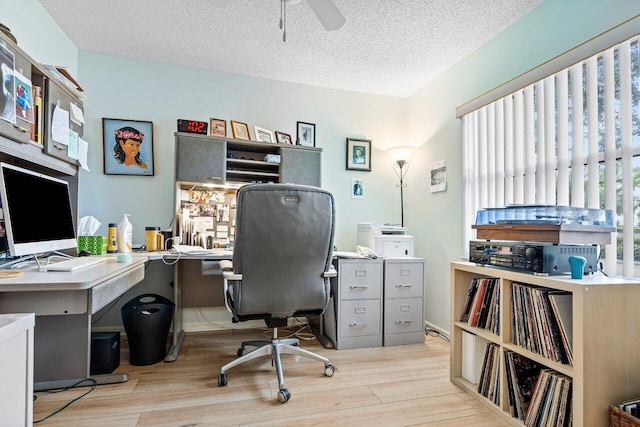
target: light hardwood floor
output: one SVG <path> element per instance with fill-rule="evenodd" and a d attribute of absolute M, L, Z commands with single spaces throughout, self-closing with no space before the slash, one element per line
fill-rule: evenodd
<path fill-rule="evenodd" d="M 277 378 L 269 358 L 262 358 L 228 370 L 228 386 L 217 387 L 217 379 L 220 367 L 234 358 L 241 340 L 262 339 L 262 330 L 252 330 L 187 333 L 179 358 L 175 362 L 141 366 L 130 366 L 126 342 L 122 344 L 120 365 L 116 372 L 128 372 L 132 378 L 126 383 L 100 386 L 56 415 L 38 424 L 44 426 L 98 426 L 103 427 L 164 426 L 302 426 L 329 425 L 354 426 L 503 426 L 507 424 L 449 382 L 449 343 L 440 337 L 427 335 L 424 344 L 346 350 L 325 349 L 315 340 L 301 342 L 301 346 L 330 358 L 336 368 L 334 377 L 324 377 L 322 363 L 310 359 L 287 355 L 283 356 L 285 384 L 293 396 L 285 405 L 276 401 L 278 387 Z M 34 407 L 34 420 L 40 420 L 88 390 L 87 386 L 61 392 L 38 392 Z"/>

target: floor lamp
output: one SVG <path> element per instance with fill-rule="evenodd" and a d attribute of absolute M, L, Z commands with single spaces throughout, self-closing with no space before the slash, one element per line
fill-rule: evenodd
<path fill-rule="evenodd" d="M 404 211 L 403 190 L 406 185 L 404 182 L 404 178 L 408 169 L 409 164 L 408 161 L 415 148 L 410 146 L 401 146 L 388 149 L 387 152 L 394 162 L 393 167 L 395 172 L 399 179 L 399 183 L 395 186 L 400 188 L 401 212 L 401 226 L 404 227 Z"/>

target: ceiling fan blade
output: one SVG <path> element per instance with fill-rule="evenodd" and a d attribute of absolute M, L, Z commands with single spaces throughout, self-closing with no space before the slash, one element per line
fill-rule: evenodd
<path fill-rule="evenodd" d="M 328 31 L 332 31 L 340 29 L 346 21 L 345 18 L 332 0 L 307 0 L 307 2 L 323 26 Z"/>

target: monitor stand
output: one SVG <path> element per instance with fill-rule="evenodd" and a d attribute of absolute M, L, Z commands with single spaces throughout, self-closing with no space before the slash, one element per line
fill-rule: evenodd
<path fill-rule="evenodd" d="M 74 256 L 55 250 L 41 254 L 31 254 L 19 257 L 15 257 L 9 261 L 4 263 L 0 264 L 0 269 L 5 269 L 12 268 L 15 264 L 33 259 L 38 267 L 42 267 L 41 266 L 39 258 L 41 257 L 45 258 L 53 255 L 57 255 L 66 258 L 74 258 Z"/>

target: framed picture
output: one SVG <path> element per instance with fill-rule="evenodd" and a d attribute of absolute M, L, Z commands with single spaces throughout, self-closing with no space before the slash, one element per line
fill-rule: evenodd
<path fill-rule="evenodd" d="M 304 146 L 315 147 L 315 124 L 304 122 L 297 121 L 297 135 L 296 144 Z"/>
<path fill-rule="evenodd" d="M 103 136 L 104 164 L 104 174 L 111 175 L 131 175 L 154 176 L 153 133 L 153 123 L 149 121 L 102 118 Z"/>
<path fill-rule="evenodd" d="M 349 170 L 371 171 L 371 140 L 346 138 L 346 169 Z"/>
<path fill-rule="evenodd" d="M 216 136 L 227 137 L 226 120 L 218 119 L 214 118 L 210 118 L 210 135 Z"/>
<path fill-rule="evenodd" d="M 271 143 L 276 143 L 275 139 L 274 134 L 273 132 L 267 129 L 258 126 L 254 126 L 255 135 L 257 141 Z"/>
<path fill-rule="evenodd" d="M 231 120 L 232 135 L 234 139 L 250 140 L 250 134 L 248 124 L 240 121 Z"/>
<path fill-rule="evenodd" d="M 289 144 L 293 144 L 292 138 L 290 134 L 285 133 L 278 131 L 275 132 L 276 140 L 278 143 Z"/>
<path fill-rule="evenodd" d="M 352 180 L 351 193 L 351 197 L 354 198 L 364 198 L 364 181 L 360 179 L 353 178 Z"/>

